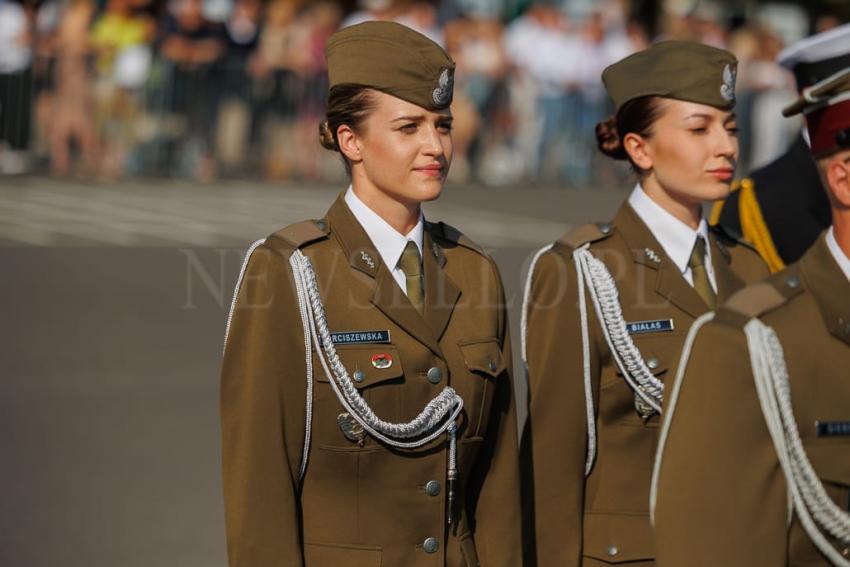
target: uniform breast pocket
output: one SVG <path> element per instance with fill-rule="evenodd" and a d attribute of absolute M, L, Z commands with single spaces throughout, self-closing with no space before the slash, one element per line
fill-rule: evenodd
<path fill-rule="evenodd" d="M 496 382 L 507 369 L 501 351 L 498 339 L 494 338 L 465 339 L 458 343 L 467 372 L 464 380 L 454 382 L 455 388 L 464 400 L 466 411 L 469 418 L 469 426 L 472 435 L 479 436 L 484 435 L 491 408 L 496 386 Z"/>
<path fill-rule="evenodd" d="M 380 344 L 364 344 L 360 345 L 336 345 L 336 351 L 354 386 L 378 416 L 383 420 L 396 422 L 401 420 L 401 389 L 404 383 L 404 369 L 398 349 L 394 345 Z M 318 355 L 313 353 L 313 362 L 316 385 L 314 393 L 314 424 L 320 428 L 320 444 L 342 447 L 357 448 L 373 444 L 374 440 L 369 435 L 360 435 L 359 428 L 352 420 L 340 415 L 347 412 L 340 402 L 320 361 Z"/>

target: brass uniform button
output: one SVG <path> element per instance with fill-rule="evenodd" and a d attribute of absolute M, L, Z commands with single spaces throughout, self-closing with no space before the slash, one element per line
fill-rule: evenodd
<path fill-rule="evenodd" d="M 610 545 L 607 549 L 607 551 L 608 555 L 612 557 L 616 556 L 619 552 L 619 551 L 618 547 L 614 545 Z"/>

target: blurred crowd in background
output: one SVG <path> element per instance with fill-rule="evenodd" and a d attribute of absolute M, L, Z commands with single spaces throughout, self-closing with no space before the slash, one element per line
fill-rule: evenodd
<path fill-rule="evenodd" d="M 783 151 L 801 124 L 781 117 L 781 107 L 794 96 L 793 78 L 773 62 L 785 45 L 842 23 L 840 15 L 806 10 L 802 4 L 676 0 L 637 2 L 626 0 L 446 0 L 438 2 L 364 0 L 360 2 L 285 0 L 0 0 L 0 174 L 40 173 L 98 179 L 162 175 L 202 181 L 231 178 L 338 183 L 345 178 L 337 156 L 320 148 L 317 132 L 327 88 L 323 43 L 337 28 L 370 19 L 395 20 L 420 31 L 445 47 L 457 63 L 453 109 L 455 156 L 450 178 L 454 182 L 502 186 L 542 184 L 575 188 L 622 183 L 626 169 L 611 166 L 596 148 L 594 128 L 611 110 L 599 77 L 604 67 L 657 39 L 689 39 L 731 49 L 739 59 L 737 110 L 741 132 L 740 175 L 767 162 Z"/>

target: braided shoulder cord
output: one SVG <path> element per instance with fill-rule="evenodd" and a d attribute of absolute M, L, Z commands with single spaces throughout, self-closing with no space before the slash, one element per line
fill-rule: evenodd
<path fill-rule="evenodd" d="M 341 361 L 332 340 L 312 263 L 299 249 L 289 258 L 294 272 L 298 273 L 303 282 L 306 298 L 299 294 L 299 301 L 303 303 L 309 326 L 309 337 L 336 396 L 343 407 L 370 435 L 390 446 L 404 449 L 421 447 L 446 432 L 449 438 L 449 466 L 448 477 L 451 482 L 457 478 L 456 457 L 456 420 L 463 407 L 463 399 L 450 387 L 445 387 L 441 393 L 429 402 L 418 416 L 406 423 L 390 423 L 379 418 L 358 391 Z"/>
<path fill-rule="evenodd" d="M 664 414 L 658 442 L 651 480 L 650 497 L 650 522 L 654 527 L 657 491 L 664 451 L 672 421 L 677 405 L 688 361 L 697 335 L 702 326 L 714 318 L 714 312 L 709 312 L 696 319 L 690 329 L 685 341 L 672 387 L 668 399 L 666 410 Z"/>
<path fill-rule="evenodd" d="M 250 259 L 255 249 L 265 243 L 265 239 L 260 239 L 251 244 L 247 251 L 240 270 L 234 290 L 228 315 L 226 322 L 224 342 L 223 344 L 222 353 L 226 349 L 227 339 L 228 339 L 232 318 L 238 298 L 239 291 Z"/>
<path fill-rule="evenodd" d="M 628 332 L 619 301 L 619 296 L 615 281 L 603 263 L 593 256 L 587 244 L 575 250 L 573 254 L 580 280 L 586 280 L 596 313 L 601 323 L 601 328 L 614 360 L 630 386 L 640 398 L 657 412 L 661 414 L 664 385 L 648 368 L 640 352 Z M 583 320 L 583 328 L 587 322 Z"/>
<path fill-rule="evenodd" d="M 583 282 L 579 276 L 578 280 L 580 304 L 582 320 L 583 364 L 585 403 L 587 420 L 588 443 L 585 470 L 585 477 L 589 474 L 595 460 L 596 452 L 596 437 L 595 414 L 590 375 L 589 342 L 587 327 L 586 307 L 584 297 Z M 524 369 L 528 374 L 527 347 L 528 308 L 530 300 L 534 270 L 539 259 L 543 254 L 551 249 L 553 245 L 547 245 L 540 249 L 533 257 L 526 280 L 521 316 L 521 352 Z"/>
<path fill-rule="evenodd" d="M 785 477 L 793 507 L 797 513 L 806 532 L 820 551 L 836 566 L 850 567 L 850 562 L 837 551 L 824 536 L 819 527 L 846 545 L 850 545 L 850 514 L 839 507 L 829 496 L 807 456 L 798 430 L 791 403 L 790 381 L 782 347 L 774 330 L 757 319 L 752 319 L 744 328 L 748 343 L 753 374 L 761 407 Z"/>

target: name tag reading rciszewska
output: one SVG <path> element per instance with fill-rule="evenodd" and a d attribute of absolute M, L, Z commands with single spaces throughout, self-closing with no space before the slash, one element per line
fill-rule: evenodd
<path fill-rule="evenodd" d="M 372 330 L 368 331 L 334 332 L 331 332 L 331 337 L 334 344 L 382 344 L 391 342 L 389 330 Z"/>
<path fill-rule="evenodd" d="M 666 332 L 670 332 L 674 330 L 674 326 L 673 319 L 664 319 L 662 320 L 650 320 L 634 322 L 627 322 L 626 325 L 628 331 L 631 335 L 647 333 Z"/>

